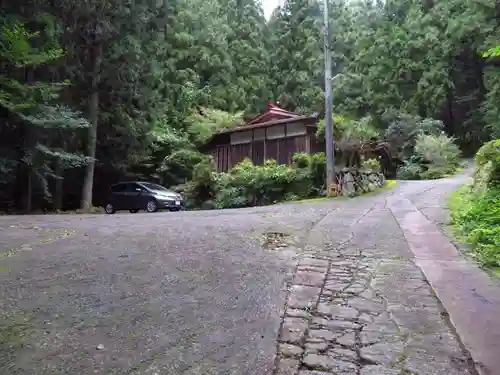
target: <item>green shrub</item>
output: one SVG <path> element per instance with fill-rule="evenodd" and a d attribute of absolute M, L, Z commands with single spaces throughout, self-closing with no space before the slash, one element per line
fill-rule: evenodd
<path fill-rule="evenodd" d="M 192 179 L 186 183 L 174 187 L 174 190 L 182 194 L 185 200 L 186 209 L 192 209 L 201 207 L 205 202 L 214 200 L 216 194 L 218 183 L 218 175 L 215 171 L 214 163 L 212 157 L 202 159 L 198 164 L 196 164 L 192 171 Z"/>
<path fill-rule="evenodd" d="M 178 184 L 193 178 L 193 171 L 196 165 L 203 162 L 206 163 L 210 160 L 210 156 L 203 154 L 196 150 L 192 150 L 188 148 L 184 148 L 174 152 L 164 159 L 159 169 L 166 178 L 172 184 Z"/>
<path fill-rule="evenodd" d="M 421 175 L 424 170 L 423 169 L 418 163 L 410 161 L 405 161 L 403 165 L 398 168 L 397 173 L 397 178 L 403 180 L 417 180 L 421 179 Z"/>
<path fill-rule="evenodd" d="M 295 153 L 292 158 L 292 165 L 298 169 L 302 169 L 305 173 L 309 175 L 312 185 L 311 190 L 312 188 L 311 194 L 320 194 L 325 190 L 326 168 L 326 154 L 324 153 L 306 154 L 308 153 Z"/>
<path fill-rule="evenodd" d="M 496 164 L 500 164 L 500 139 L 496 139 L 486 143 L 479 149 L 475 157 L 476 164 L 480 166 L 484 165 L 489 162 L 492 162 Z"/>
<path fill-rule="evenodd" d="M 380 161 L 378 159 L 372 158 L 371 159 L 363 160 L 362 163 L 362 168 L 365 169 L 369 170 L 380 171 L 381 169 Z"/>
<path fill-rule="evenodd" d="M 326 153 L 318 153 L 310 155 L 310 159 L 309 172 L 311 176 L 313 187 L 316 191 L 321 192 L 325 191 L 326 171 Z"/>
<path fill-rule="evenodd" d="M 303 152 L 301 153 L 295 153 L 292 157 L 292 165 L 297 168 L 307 168 L 310 166 L 311 160 L 311 155 Z"/>
<path fill-rule="evenodd" d="M 186 202 L 186 207 L 191 209 L 198 208 L 208 209 L 215 208 L 234 208 L 267 205 L 279 202 L 316 197 L 325 196 L 326 157 L 324 153 L 309 155 L 300 152 L 292 157 L 292 165 L 278 165 L 275 160 L 268 160 L 262 165 L 255 165 L 248 159 L 243 160 L 226 173 L 215 173 L 212 159 L 204 160 L 197 164 L 192 173 L 193 179 L 187 183 L 177 186 L 176 190 L 184 195 Z M 378 164 L 372 162 L 372 166 Z"/>
<path fill-rule="evenodd" d="M 500 187 L 491 188 L 482 193 L 477 193 L 469 186 L 464 186 L 452 195 L 450 202 L 450 209 L 452 218 L 452 222 L 459 234 L 463 236 L 472 247 L 473 254 L 480 264 L 487 267 L 500 267 Z"/>
<path fill-rule="evenodd" d="M 453 138 L 449 137 L 444 134 L 436 135 L 419 134 L 415 144 L 414 153 L 417 157 L 421 158 L 423 162 L 440 168 L 448 168 L 453 170 L 460 166 L 460 151 L 458 147 L 454 142 Z"/>
<path fill-rule="evenodd" d="M 456 171 L 456 168 L 444 167 L 430 165 L 428 168 L 420 173 L 420 178 L 424 180 L 428 180 L 439 179 L 448 176 L 452 174 Z"/>
<path fill-rule="evenodd" d="M 441 121 L 429 118 L 423 118 L 393 109 L 388 109 L 383 114 L 381 118 L 382 123 L 386 129 L 384 136 L 385 141 L 389 143 L 391 149 L 394 156 L 401 160 L 409 158 L 413 152 L 418 135 L 437 135 L 441 133 L 444 126 Z"/>
<path fill-rule="evenodd" d="M 483 190 L 489 186 L 500 185 L 500 139 L 497 139 L 484 144 L 478 151 L 475 158 L 477 169 L 475 175 L 475 184 L 477 189 Z"/>
<path fill-rule="evenodd" d="M 451 138 L 442 133 L 437 135 L 433 134 L 426 134 L 422 132 L 416 138 L 413 154 L 409 158 L 405 160 L 403 165 L 398 168 L 397 175 L 399 179 L 413 180 L 426 179 L 436 179 L 445 177 L 456 172 L 460 166 L 460 151 L 457 145 L 453 142 L 453 138 Z"/>
<path fill-rule="evenodd" d="M 216 206 L 220 208 L 230 208 L 237 207 L 266 205 L 285 200 L 286 194 L 293 194 L 300 197 L 306 197 L 310 195 L 312 188 L 312 182 L 308 168 L 296 168 L 286 165 L 279 165 L 273 160 L 267 160 L 264 165 L 258 166 L 253 165 L 249 159 L 246 159 L 235 166 L 227 173 L 221 174 L 219 181 L 219 188 L 216 197 Z"/>

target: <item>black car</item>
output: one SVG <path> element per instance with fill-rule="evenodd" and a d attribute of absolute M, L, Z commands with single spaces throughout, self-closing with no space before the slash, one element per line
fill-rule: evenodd
<path fill-rule="evenodd" d="M 168 209 L 171 211 L 178 211 L 183 209 L 184 203 L 181 195 L 155 183 L 145 182 L 122 182 L 111 186 L 110 191 L 104 206 L 107 214 L 112 214 L 119 210 L 128 210 L 132 213 L 136 213 L 140 210 L 144 210 L 148 212 L 155 212 L 160 209 Z"/>

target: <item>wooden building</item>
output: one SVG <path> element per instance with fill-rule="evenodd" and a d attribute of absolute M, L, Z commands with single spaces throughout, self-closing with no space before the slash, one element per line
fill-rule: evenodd
<path fill-rule="evenodd" d="M 303 116 L 280 108 L 273 103 L 269 102 L 267 111 L 249 121 L 245 124 L 236 128 L 224 131 L 215 135 L 201 150 L 212 155 L 218 171 L 227 171 L 245 158 L 250 158 L 255 165 L 263 164 L 265 160 L 274 159 L 280 164 L 290 164 L 293 154 L 298 152 L 315 153 L 324 151 L 324 142 L 317 142 L 315 135 L 317 128 L 317 116 Z"/>

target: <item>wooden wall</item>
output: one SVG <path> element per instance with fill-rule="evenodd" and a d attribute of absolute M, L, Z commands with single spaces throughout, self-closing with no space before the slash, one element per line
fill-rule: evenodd
<path fill-rule="evenodd" d="M 312 148 L 321 148 L 320 144 L 314 140 L 314 136 L 303 123 L 292 123 L 275 125 L 267 128 L 257 128 L 230 134 L 230 139 L 224 139 L 224 141 L 210 147 L 209 152 L 214 158 L 218 171 L 226 171 L 245 158 L 249 158 L 257 165 L 263 164 L 265 160 L 272 159 L 276 160 L 280 164 L 291 164 L 293 153 L 302 152 L 316 152 Z"/>

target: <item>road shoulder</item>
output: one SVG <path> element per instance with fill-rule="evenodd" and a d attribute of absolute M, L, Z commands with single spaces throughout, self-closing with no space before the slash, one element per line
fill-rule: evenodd
<path fill-rule="evenodd" d="M 448 238 L 444 235 L 437 225 L 424 216 L 420 210 L 409 200 L 400 196 L 388 197 L 388 205 L 397 220 L 414 255 L 416 263 L 421 269 L 449 315 L 449 319 L 455 328 L 464 345 L 471 355 L 477 370 L 480 374 L 493 375 L 500 366 L 500 326 L 497 321 L 500 314 L 500 286 L 485 272 L 472 262 L 463 258 L 461 254 Z"/>

